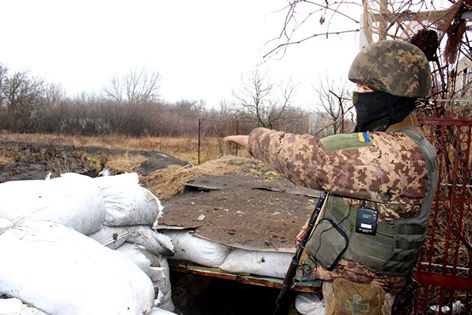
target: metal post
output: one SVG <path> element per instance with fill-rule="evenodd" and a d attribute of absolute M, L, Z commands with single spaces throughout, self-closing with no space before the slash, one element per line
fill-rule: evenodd
<path fill-rule="evenodd" d="M 240 120 L 236 119 L 236 133 L 234 134 L 238 135 L 239 133 L 239 121 Z M 236 156 L 238 156 L 238 147 L 239 147 L 236 143 Z"/>
<path fill-rule="evenodd" d="M 197 143 L 198 149 L 197 147 L 198 154 L 197 163 L 200 164 L 200 159 L 201 143 L 201 119 L 198 119 L 198 145 Z"/>

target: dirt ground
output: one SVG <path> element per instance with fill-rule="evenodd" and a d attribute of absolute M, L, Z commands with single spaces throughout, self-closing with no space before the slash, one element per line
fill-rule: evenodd
<path fill-rule="evenodd" d="M 44 179 L 49 174 L 54 177 L 66 172 L 73 172 L 93 177 L 97 176 L 103 169 L 107 168 L 113 173 L 117 174 L 125 172 L 136 172 L 141 175 L 146 175 L 153 171 L 164 168 L 170 165 L 184 165 L 188 163 L 177 159 L 163 153 L 150 151 L 132 151 L 94 147 L 82 147 L 11 141 L 0 141 L 0 183 L 13 180 Z"/>
<path fill-rule="evenodd" d="M 177 226 L 195 228 L 195 235 L 220 243 L 249 250 L 294 252 L 294 242 L 296 235 L 307 219 L 312 210 L 317 192 L 287 191 L 281 189 L 291 187 L 290 184 L 278 179 L 267 182 L 249 177 L 231 174 L 223 176 L 205 176 L 187 186 L 184 192 L 164 202 L 164 216 L 159 222 L 164 225 Z M 312 193 L 311 197 L 301 193 Z"/>

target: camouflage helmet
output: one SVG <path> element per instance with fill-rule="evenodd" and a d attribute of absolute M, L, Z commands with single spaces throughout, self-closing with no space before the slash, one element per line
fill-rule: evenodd
<path fill-rule="evenodd" d="M 355 83 L 363 84 L 375 90 L 383 91 L 396 96 L 405 97 L 424 97 L 430 94 L 431 84 L 431 71 L 426 57 L 422 51 L 414 45 L 404 41 L 396 40 L 384 40 L 372 44 L 360 52 L 353 61 L 349 71 L 349 80 Z"/>

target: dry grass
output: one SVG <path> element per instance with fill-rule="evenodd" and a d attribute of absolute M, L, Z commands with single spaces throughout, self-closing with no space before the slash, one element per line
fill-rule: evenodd
<path fill-rule="evenodd" d="M 203 175 L 223 175 L 231 173 L 236 173 L 242 168 L 239 162 L 243 160 L 233 156 L 226 156 L 219 159 L 210 161 L 191 168 L 186 168 L 176 165 L 171 165 L 163 169 L 158 170 L 150 174 L 143 179 L 147 187 L 161 199 L 168 199 L 183 190 L 185 184 Z"/>
<path fill-rule="evenodd" d="M 163 169 L 158 170 L 146 176 L 142 176 L 141 179 L 149 189 L 161 199 L 166 200 L 183 191 L 185 184 L 198 178 L 203 175 L 208 175 L 217 176 L 231 174 L 254 177 L 269 182 L 276 178 L 280 178 L 280 174 L 269 168 L 263 162 L 250 158 L 225 155 L 223 157 L 203 163 L 194 167 L 188 168 L 176 165 L 171 165 Z"/>
<path fill-rule="evenodd" d="M 136 172 L 140 165 L 148 159 L 140 155 L 133 156 L 126 154 L 125 155 L 112 157 L 105 163 L 105 167 L 111 171 L 116 174 L 127 172 Z"/>
<path fill-rule="evenodd" d="M 0 164 L 6 164 L 11 162 L 11 159 L 5 156 L 1 155 L 0 156 Z"/>
<path fill-rule="evenodd" d="M 80 137 L 34 134 L 18 134 L 0 133 L 0 140 L 7 140 L 16 142 L 0 147 L 0 164 L 19 163 L 32 163 L 43 164 L 48 171 L 57 176 L 65 172 L 73 172 L 97 174 L 105 169 L 109 170 L 113 174 L 117 174 L 135 172 L 139 174 L 141 183 L 149 189 L 160 199 L 167 199 L 184 190 L 185 184 L 204 175 L 213 175 L 238 174 L 261 178 L 269 181 L 279 176 L 275 171 L 266 169 L 262 162 L 250 158 L 225 154 L 222 139 L 208 138 L 201 142 L 200 164 L 196 164 L 198 157 L 198 139 L 186 138 L 155 138 L 149 137 L 137 138 L 113 136 L 107 137 Z M 146 154 L 138 154 L 142 150 L 149 150 L 162 152 L 188 162 L 192 162 L 195 166 L 190 168 L 182 167 L 185 163 L 178 165 L 159 165 L 152 162 L 148 165 L 149 159 Z M 91 146 L 103 148 L 124 150 L 125 153 L 108 152 L 101 150 L 85 150 L 81 148 Z M 64 150 L 63 145 L 75 146 L 72 150 Z M 37 146 L 25 146 L 20 143 L 29 143 L 40 144 Z M 24 167 L 23 164 L 14 167 Z"/>
<path fill-rule="evenodd" d="M 138 172 L 142 183 L 161 199 L 167 199 L 182 191 L 186 183 L 203 175 L 245 174 L 249 176 L 263 178 L 269 180 L 280 175 L 271 170 L 266 170 L 260 161 L 248 158 L 249 154 L 244 150 L 239 150 L 239 156 L 230 155 L 226 153 L 235 153 L 234 146 L 226 146 L 220 138 L 206 138 L 201 140 L 200 163 L 198 165 L 198 139 L 181 137 L 177 138 L 163 137 L 165 138 L 149 137 L 134 138 L 114 135 L 107 137 L 91 137 L 37 134 L 15 134 L 2 132 L 0 136 L 0 140 L 47 144 L 56 145 L 71 145 L 77 148 L 71 155 L 63 156 L 60 149 L 49 149 L 44 151 L 32 152 L 37 155 L 34 158 L 47 164 L 48 169 L 54 170 L 54 174 L 61 174 L 65 165 L 73 165 L 75 169 L 91 170 L 97 173 L 107 168 L 114 174 L 129 172 Z M 119 154 L 94 153 L 90 154 L 78 148 L 90 146 L 113 149 L 119 149 L 131 151 L 140 150 L 146 150 L 162 152 L 182 160 L 189 162 L 197 166 L 190 168 L 185 168 L 180 165 L 171 165 L 165 168 L 149 173 L 140 172 L 143 163 L 148 159 L 142 155 L 129 153 Z M 0 153 L 0 163 L 9 163 L 12 158 L 17 159 L 24 153 L 21 146 Z"/>
<path fill-rule="evenodd" d="M 118 148 L 128 150 L 149 150 L 162 152 L 170 155 L 178 159 L 196 164 L 211 160 L 215 159 L 227 154 L 234 154 L 234 149 L 223 143 L 222 138 L 215 138 L 205 137 L 201 139 L 200 148 L 200 160 L 198 157 L 198 137 L 141 137 L 137 138 L 118 135 L 102 136 L 72 136 L 49 134 L 19 134 L 3 132 L 0 135 L 0 140 L 47 143 L 50 144 L 60 144 L 78 146 L 95 146 L 109 148 Z M 239 150 L 238 155 L 243 156 L 249 156 L 245 150 Z"/>

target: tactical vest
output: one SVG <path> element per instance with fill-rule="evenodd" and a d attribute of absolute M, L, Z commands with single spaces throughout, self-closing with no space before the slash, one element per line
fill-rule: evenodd
<path fill-rule="evenodd" d="M 333 270 L 341 258 L 354 261 L 363 265 L 375 273 L 392 276 L 403 276 L 408 275 L 416 264 L 420 247 L 424 240 L 438 179 L 436 149 L 423 137 L 411 129 L 407 128 L 398 131 L 405 134 L 416 142 L 423 153 L 425 158 L 429 176 L 428 190 L 423 200 L 420 210 L 416 216 L 410 218 L 378 223 L 375 235 L 360 234 L 355 231 L 357 208 L 351 208 L 344 200 L 350 198 L 332 195 L 328 196 L 322 218 L 319 221 L 305 247 L 311 257 L 328 270 Z"/>

